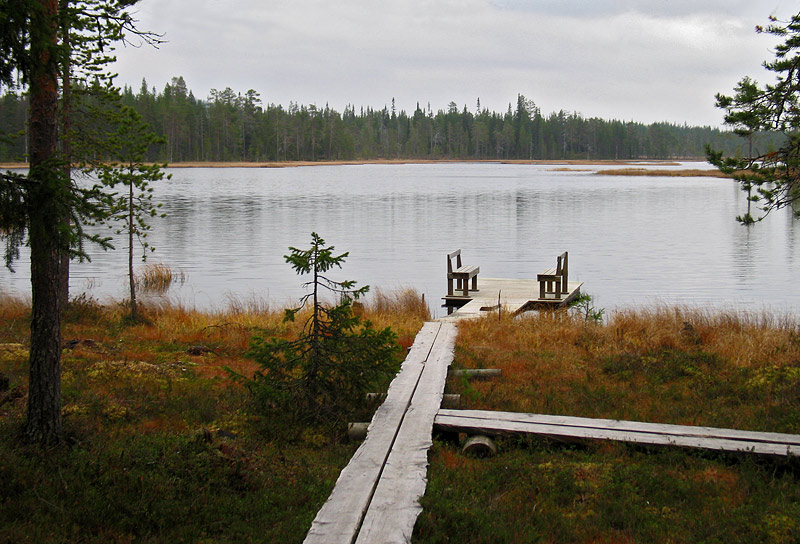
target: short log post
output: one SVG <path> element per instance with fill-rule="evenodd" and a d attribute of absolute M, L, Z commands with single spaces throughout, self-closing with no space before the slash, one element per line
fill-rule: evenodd
<path fill-rule="evenodd" d="M 496 455 L 497 451 L 497 447 L 493 440 L 489 437 L 484 435 L 473 435 L 466 440 L 462 449 L 463 453 L 479 457 L 490 457 Z"/>
<path fill-rule="evenodd" d="M 348 424 L 348 432 L 347 430 L 348 438 L 352 441 L 361 441 L 365 439 L 367 435 L 369 424 L 369 422 L 352 422 Z"/>
<path fill-rule="evenodd" d="M 384 401 L 387 395 L 386 393 L 376 393 L 372 392 L 366 394 L 366 399 L 370 404 L 375 403 L 380 403 Z"/>
<path fill-rule="evenodd" d="M 442 399 L 441 406 L 443 408 L 456 409 L 461 407 L 461 395 L 457 394 L 444 394 Z"/>

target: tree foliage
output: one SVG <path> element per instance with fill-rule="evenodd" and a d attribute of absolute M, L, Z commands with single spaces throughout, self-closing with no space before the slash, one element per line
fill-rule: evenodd
<path fill-rule="evenodd" d="M 288 106 L 266 103 L 257 91 L 237 92 L 230 88 L 212 89 L 207 99 L 196 97 L 182 77 L 175 77 L 161 89 L 150 88 L 145 80 L 138 89 L 122 88 L 123 102 L 136 109 L 155 132 L 166 139 L 166 144 L 149 149 L 147 159 L 153 161 L 307 161 L 374 159 L 378 158 L 523 160 L 536 159 L 672 159 L 704 156 L 707 143 L 731 155 L 742 150 L 742 143 L 736 135 L 719 129 L 662 123 L 643 124 L 631 121 L 599 119 L 564 110 L 548 114 L 541 111 L 534 101 L 520 94 L 504 113 L 491 111 L 478 105 L 474 109 L 452 103 L 441 109 L 419 106 L 411 113 L 395 107 L 373 108 L 348 106 L 341 112 L 330 107 L 292 103 Z M 21 113 L 27 108 L 26 96 L 12 94 L 4 96 L 0 113 L 0 128 L 12 133 L 24 129 Z M 16 160 L 25 153 L 24 140 L 0 145 L 0 160 Z M 753 137 L 757 144 L 767 146 L 776 141 L 772 133 L 759 133 Z"/>
<path fill-rule="evenodd" d="M 764 61 L 764 68 L 774 76 L 774 82 L 762 85 L 749 77 L 744 77 L 737 85 L 732 96 L 716 94 L 716 105 L 725 111 L 725 123 L 733 128 L 736 134 L 747 139 L 749 152 L 742 156 L 725 157 L 722 152 L 708 148 L 708 160 L 725 172 L 732 173 L 748 196 L 748 208 L 746 213 L 737 219 L 744 224 L 751 224 L 762 219 L 772 211 L 789 205 L 800 197 L 800 111 L 798 102 L 800 98 L 800 12 L 787 22 L 778 21 L 774 16 L 770 18 L 771 24 L 765 28 L 758 26 L 757 31 L 784 38 L 784 42 L 776 47 L 773 61 Z M 782 135 L 777 147 L 765 149 L 753 144 L 753 138 L 762 132 L 773 132 Z M 754 217 L 751 210 L 751 203 L 760 207 L 758 216 Z"/>
<path fill-rule="evenodd" d="M 299 317 L 305 319 L 301 334 L 295 339 L 255 336 L 249 353 L 262 367 L 246 382 L 258 404 L 264 410 L 272 409 L 302 420 L 333 423 L 364 404 L 366 393 L 393 372 L 398 348 L 395 334 L 388 328 L 378 330 L 353 312 L 353 302 L 368 292 L 368 286 L 356 288 L 354 281 L 333 281 L 325 273 L 340 267 L 349 253 L 334 255 L 334 246 L 327 246 L 322 238 L 312 232 L 310 248 L 306 250 L 290 247 L 291 253 L 284 258 L 299 275 L 311 275 L 312 279 L 303 285 L 311 290 L 302 297 L 298 307 L 286 310 L 285 321 L 293 321 Z M 338 298 L 338 304 L 327 304 L 324 299 L 325 294 Z"/>

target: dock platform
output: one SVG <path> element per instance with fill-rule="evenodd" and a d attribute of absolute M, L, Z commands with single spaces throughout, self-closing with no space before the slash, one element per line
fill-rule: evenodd
<path fill-rule="evenodd" d="M 482 316 L 488 311 L 497 311 L 499 307 L 511 313 L 517 313 L 547 307 L 557 307 L 564 306 L 579 296 L 583 282 L 569 282 L 567 292 L 559 296 L 549 294 L 544 298 L 540 298 L 540 285 L 536 279 L 515 279 L 481 278 L 479 282 L 479 291 L 469 291 L 469 295 L 465 297 L 460 293 L 443 297 L 444 305 L 448 310 L 448 316 L 441 319 L 446 320 L 459 319 Z"/>

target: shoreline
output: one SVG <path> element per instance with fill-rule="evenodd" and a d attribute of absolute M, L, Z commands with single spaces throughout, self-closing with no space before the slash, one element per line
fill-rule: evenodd
<path fill-rule="evenodd" d="M 472 163 L 531 165 L 577 166 L 648 166 L 678 166 L 683 162 L 703 161 L 703 158 L 684 158 L 686 159 L 626 160 L 590 160 L 584 159 L 542 160 L 508 159 L 372 159 L 317 161 L 273 161 L 257 162 L 235 161 L 224 162 L 220 161 L 192 161 L 169 163 L 167 168 L 285 168 L 307 166 L 348 166 L 371 165 L 426 164 L 451 163 Z M 4 169 L 27 168 L 29 163 L 19 162 L 5 162 L 0 164 L 0 168 Z"/>

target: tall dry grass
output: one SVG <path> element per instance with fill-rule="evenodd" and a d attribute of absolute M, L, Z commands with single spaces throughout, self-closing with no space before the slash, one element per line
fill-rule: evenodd
<path fill-rule="evenodd" d="M 127 310 L 124 304 L 112 302 L 102 304 L 91 297 L 79 296 L 72 300 L 66 309 L 62 335 L 65 343 L 79 341 L 79 352 L 83 341 L 103 349 L 95 353 L 83 353 L 92 359 L 112 353 L 118 358 L 151 362 L 168 359 L 193 361 L 193 369 L 205 376 L 226 377 L 225 366 L 250 374 L 257 367 L 245 356 L 254 333 L 269 336 L 290 337 L 298 333 L 305 317 L 301 313 L 295 322 L 284 322 L 284 308 L 273 307 L 266 299 L 253 295 L 248 297 L 230 297 L 228 305 L 221 310 L 199 311 L 169 299 L 145 300 L 140 305 L 141 323 L 130 325 L 123 324 Z M 422 296 L 412 290 L 380 291 L 358 310 L 377 327 L 390 327 L 398 334 L 399 342 L 404 348 L 410 346 L 416 333 L 429 316 Z M 29 341 L 30 300 L 0 295 L 0 342 L 21 343 L 27 346 Z M 187 353 L 190 347 L 206 353 L 202 358 Z"/>
<path fill-rule="evenodd" d="M 398 334 L 398 340 L 401 346 L 406 349 L 411 346 L 416 335 L 424 322 L 431 319 L 430 311 L 424 296 L 415 290 L 410 288 L 393 291 L 376 289 L 359 310 L 365 318 L 369 320 L 377 327 L 381 328 L 389 326 Z"/>

